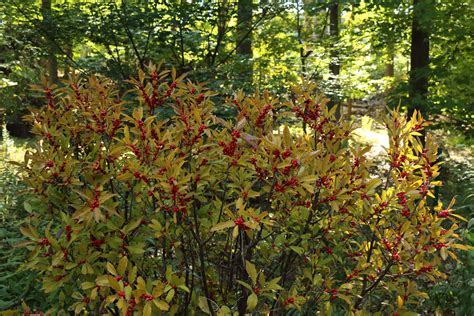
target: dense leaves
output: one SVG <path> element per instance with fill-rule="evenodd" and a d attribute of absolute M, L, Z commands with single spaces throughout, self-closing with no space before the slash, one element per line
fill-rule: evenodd
<path fill-rule="evenodd" d="M 294 309 L 306 314 L 318 311 L 344 310 L 349 313 L 376 311 L 399 313 L 412 310 L 428 297 L 417 284 L 422 280 L 431 281 L 446 277 L 439 267 L 450 257 L 457 260 L 454 248 L 466 249 L 456 232 L 458 216 L 451 206 L 432 205 L 433 189 L 441 184 L 436 178 L 439 172 L 436 147 L 429 137 L 424 145 L 417 139 L 425 124 L 418 113 L 407 119 L 395 111 L 382 120 L 389 131 L 390 141 L 386 159 L 390 166 L 386 179 L 374 178 L 369 173 L 370 162 L 365 155 L 369 149 L 348 143 L 352 128 L 349 123 L 334 118 L 335 108 L 328 108 L 326 99 L 313 95 L 314 87 L 306 83 L 295 89 L 291 100 L 280 100 L 265 92 L 248 95 L 238 92 L 225 103 L 237 112 L 233 120 L 223 120 L 213 114 L 213 92 L 170 71 L 150 66 L 135 79 L 128 82 L 135 88 L 127 96 L 137 100 L 129 105 L 108 81 L 91 77 L 84 81 L 72 81 L 60 88 L 40 88 L 45 94 L 47 104 L 28 118 L 40 140 L 22 166 L 27 175 L 24 179 L 32 191 L 25 208 L 30 212 L 21 231 L 30 240 L 23 244 L 31 253 L 25 268 L 40 272 L 44 291 L 56 294 L 60 301 L 53 309 L 132 315 L 135 310 L 149 316 L 164 313 L 176 314 L 198 309 L 213 316 L 247 312 L 284 314 Z M 282 117 L 306 126 L 307 134 L 296 134 L 279 122 Z"/>
<path fill-rule="evenodd" d="M 250 21 L 238 20 L 239 4 L 246 1 L 200 1 L 191 3 L 186 1 L 52 1 L 50 12 L 45 16 L 42 6 L 45 1 L 33 0 L 4 0 L 0 12 L 0 34 L 0 94 L 3 100 L 1 106 L 7 108 L 9 121 L 17 121 L 24 114 L 25 104 L 33 103 L 26 86 L 30 82 L 37 82 L 40 75 L 45 73 L 49 58 L 56 59 L 58 75 L 67 78 L 73 70 L 85 74 L 103 74 L 120 84 L 134 74 L 136 67 L 143 68 L 149 62 L 165 61 L 168 65 L 176 67 L 179 73 L 187 72 L 196 81 L 209 81 L 211 87 L 230 95 L 237 89 L 249 91 L 256 87 L 274 92 L 289 92 L 289 87 L 297 83 L 300 76 L 317 81 L 319 89 L 339 102 L 346 103 L 387 93 L 392 104 L 407 107 L 416 103 L 412 100 L 407 100 L 411 29 L 414 6 L 412 0 L 360 1 L 352 0 L 256 1 L 246 14 Z M 429 76 L 429 94 L 422 100 L 414 100 L 425 109 L 424 115 L 436 117 L 438 122 L 456 126 L 464 132 L 472 133 L 472 54 L 472 7 L 468 1 L 450 0 L 428 0 L 416 2 L 422 13 L 419 18 L 421 28 L 429 33 L 430 49 L 430 66 L 418 72 Z M 333 36 L 330 31 L 330 9 L 338 3 L 339 36 Z M 239 44 L 251 42 L 251 54 L 239 55 Z M 339 74 L 335 75 L 330 68 L 331 63 L 340 65 Z M 126 91 L 126 85 L 119 88 Z"/>

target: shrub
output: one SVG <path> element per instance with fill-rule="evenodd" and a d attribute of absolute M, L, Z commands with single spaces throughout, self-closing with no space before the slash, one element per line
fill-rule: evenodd
<path fill-rule="evenodd" d="M 147 315 L 163 313 L 178 314 L 198 309 L 212 316 L 246 312 L 284 314 L 293 310 L 305 314 L 330 310 L 404 312 L 427 298 L 417 287 L 417 279 L 432 281 L 445 276 L 437 268 L 449 257 L 456 258 L 453 248 L 467 248 L 456 242 L 457 217 L 450 206 L 429 205 L 433 187 L 439 186 L 436 148 L 429 137 L 424 148 L 418 138 L 424 124 L 419 114 L 407 119 L 395 111 L 383 121 L 390 133 L 389 172 L 385 179 L 371 178 L 368 170 L 370 163 L 364 156 L 368 148 L 349 145 L 351 124 L 334 119 L 335 108 L 329 109 L 324 98 L 312 96 L 313 86 L 295 88 L 293 101 L 280 101 L 265 93 L 248 96 L 238 93 L 228 103 L 238 111 L 234 121 L 225 121 L 213 115 L 213 93 L 170 72 L 150 67 L 147 73 L 140 72 L 137 80 L 129 81 L 137 88 L 131 92 L 140 104 L 129 107 L 109 82 L 92 77 L 84 82 L 74 82 L 52 91 L 46 87 L 47 105 L 29 117 L 40 140 L 35 151 L 27 155 L 23 165 L 31 194 L 27 208 L 31 213 L 21 231 L 31 240 L 24 245 L 32 252 L 25 267 L 42 273 L 44 291 L 57 294 L 61 303 L 55 309 L 132 315 L 135 310 Z M 306 125 L 309 134 L 294 135 L 287 126 L 278 126 L 279 117 L 291 118 Z"/>
<path fill-rule="evenodd" d="M 18 248 L 14 246 L 26 239 L 17 228 L 21 223 L 20 219 L 24 218 L 25 214 L 22 207 L 24 197 L 19 194 L 25 188 L 24 184 L 20 181 L 16 170 L 12 168 L 8 168 L 4 162 L 9 155 L 2 156 L 8 152 L 4 146 L 0 144 L 0 252 L 0 314 L 9 315 L 7 309 L 19 307 L 23 301 L 29 305 L 33 305 L 44 310 L 46 301 L 41 289 L 41 285 L 38 281 L 38 276 L 30 271 L 18 271 L 18 267 L 23 263 L 27 256 L 27 250 L 23 248 Z M 5 129 L 3 131 L 3 142 L 11 146 L 8 135 Z M 18 314 L 15 310 L 12 314 Z"/>

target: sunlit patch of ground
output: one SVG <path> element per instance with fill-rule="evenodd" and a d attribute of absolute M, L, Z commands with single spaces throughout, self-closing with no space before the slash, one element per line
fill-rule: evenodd
<path fill-rule="evenodd" d="M 23 161 L 26 150 L 28 149 L 32 140 L 30 139 L 19 139 L 11 137 L 6 129 L 6 125 L 1 125 L 0 144 L 0 170 L 6 169 L 10 169 L 11 165 L 7 163 L 10 161 L 14 161 L 18 162 Z"/>
<path fill-rule="evenodd" d="M 355 129 L 351 134 L 353 142 L 358 143 L 362 145 L 368 145 L 372 148 L 367 154 L 367 158 L 371 158 L 384 156 L 389 145 L 389 140 L 387 130 L 378 124 L 371 118 L 367 116 L 363 116 L 361 119 L 361 126 Z"/>

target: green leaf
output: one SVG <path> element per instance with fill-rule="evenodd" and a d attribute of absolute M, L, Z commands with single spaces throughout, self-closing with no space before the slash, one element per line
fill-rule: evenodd
<path fill-rule="evenodd" d="M 294 246 L 290 246 L 290 249 L 297 253 L 297 254 L 302 255 L 304 253 L 304 249 L 302 247 Z"/>
<path fill-rule="evenodd" d="M 255 293 L 252 293 L 247 299 L 247 310 L 249 311 L 253 311 L 257 305 L 258 303 L 258 298 Z"/>
<path fill-rule="evenodd" d="M 246 261 L 246 270 L 254 285 L 257 283 L 257 271 L 255 265 L 251 263 L 248 261 Z"/>
<path fill-rule="evenodd" d="M 211 314 L 210 311 L 207 299 L 204 296 L 200 296 L 198 300 L 198 305 L 201 310 L 205 313 L 207 314 Z"/>
<path fill-rule="evenodd" d="M 85 290 L 90 289 L 96 286 L 96 284 L 92 282 L 84 282 L 81 284 L 81 288 Z"/>
<path fill-rule="evenodd" d="M 133 231 L 139 226 L 142 221 L 142 218 L 141 218 L 136 219 L 136 220 L 129 223 L 123 228 L 123 232 L 124 234 L 128 234 L 128 233 Z"/>
<path fill-rule="evenodd" d="M 172 289 L 167 293 L 166 297 L 166 301 L 169 302 L 172 300 L 175 294 L 175 290 L 173 289 Z"/>
<path fill-rule="evenodd" d="M 185 285 L 183 284 L 181 284 L 177 286 L 178 288 L 188 293 L 190 293 L 190 292 L 189 288 Z"/>
<path fill-rule="evenodd" d="M 131 255 L 132 254 L 142 254 L 146 251 L 143 248 L 138 245 L 133 245 L 135 246 L 127 246 L 127 248 Z"/>
<path fill-rule="evenodd" d="M 240 284 L 246 288 L 251 291 L 253 291 L 252 287 L 247 283 L 240 280 L 236 280 L 236 282 Z"/>
<path fill-rule="evenodd" d="M 217 314 L 219 316 L 227 316 L 232 315 L 231 309 L 228 307 L 224 305 L 225 306 L 221 306 Z"/>
<path fill-rule="evenodd" d="M 271 290 L 283 290 L 283 288 L 277 283 L 280 281 L 281 277 L 278 277 L 273 279 L 269 281 L 268 281 L 265 288 Z"/>

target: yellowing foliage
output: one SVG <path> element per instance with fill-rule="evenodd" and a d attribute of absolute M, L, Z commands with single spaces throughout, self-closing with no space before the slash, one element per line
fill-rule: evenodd
<path fill-rule="evenodd" d="M 71 82 L 63 88 L 45 89 L 48 105 L 28 117 L 39 140 L 36 150 L 27 154 L 23 166 L 32 195 L 25 207 L 31 214 L 21 232 L 31 240 L 25 245 L 32 253 L 25 267 L 41 272 L 44 291 L 58 294 L 63 305 L 54 309 L 126 315 L 137 313 L 144 315 L 203 313 L 214 315 L 242 314 L 247 312 L 284 314 L 295 308 L 306 314 L 341 309 L 353 314 L 365 310 L 402 311 L 423 301 L 426 296 L 417 289 L 416 280 L 433 280 L 444 277 L 437 267 L 448 257 L 456 258 L 452 248 L 466 249 L 456 242 L 456 220 L 451 207 L 432 206 L 430 200 L 439 170 L 436 147 L 429 137 L 423 147 L 418 137 L 424 124 L 417 113 L 409 120 L 394 111 L 383 120 L 390 133 L 390 147 L 386 156 L 391 168 L 385 179 L 372 178 L 368 170 L 371 163 L 364 155 L 369 149 L 347 145 L 352 126 L 334 118 L 334 109 L 328 109 L 325 98 L 313 97 L 311 85 L 295 89 L 293 100 L 281 101 L 265 93 L 246 96 L 239 92 L 227 102 L 237 113 L 233 120 L 224 120 L 213 115 L 213 93 L 177 74 L 150 66 L 147 73 L 140 72 L 137 80 L 129 81 L 136 88 L 122 98 L 109 82 L 92 77 L 82 82 Z M 308 134 L 293 135 L 287 127 L 277 128 L 282 117 L 306 124 Z"/>

